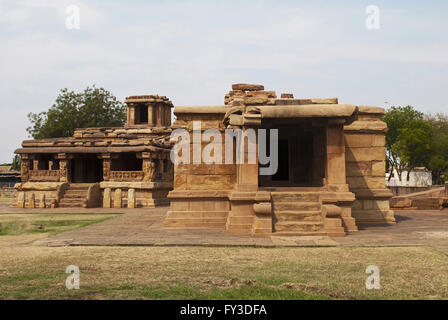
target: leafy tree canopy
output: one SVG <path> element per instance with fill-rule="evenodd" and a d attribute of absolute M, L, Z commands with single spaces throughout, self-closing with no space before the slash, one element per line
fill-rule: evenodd
<path fill-rule="evenodd" d="M 27 128 L 27 132 L 35 139 L 66 137 L 72 136 L 76 128 L 97 127 L 111 127 L 124 125 L 126 117 L 126 106 L 121 102 L 106 89 L 93 87 L 88 87 L 82 92 L 76 93 L 65 88 L 61 90 L 55 102 L 48 111 L 37 113 L 29 113 L 28 117 L 32 125 Z"/>
<path fill-rule="evenodd" d="M 21 159 L 19 155 L 15 155 L 11 164 L 12 169 L 18 171 L 22 170 L 21 169 Z"/>
<path fill-rule="evenodd" d="M 388 168 L 395 169 L 401 179 L 402 172 L 407 169 L 408 173 L 418 165 L 422 165 L 427 156 L 431 137 L 430 128 L 424 120 L 424 113 L 417 111 L 413 106 L 392 106 L 383 117 L 383 121 L 387 122 L 388 128 L 388 132 L 386 136 L 386 145 Z M 391 175 L 389 179 L 393 176 Z"/>
<path fill-rule="evenodd" d="M 447 178 L 448 162 L 448 116 L 444 114 L 440 114 L 433 115 L 427 115 L 426 120 L 430 126 L 432 131 L 432 137 L 430 146 L 429 159 L 426 165 L 427 168 L 432 171 L 433 177 L 433 182 L 437 184 L 443 183 L 442 174 L 445 174 L 445 179 Z"/>

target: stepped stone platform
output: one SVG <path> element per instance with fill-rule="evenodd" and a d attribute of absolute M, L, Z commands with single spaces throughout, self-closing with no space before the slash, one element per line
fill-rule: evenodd
<path fill-rule="evenodd" d="M 396 213 L 397 223 L 388 227 L 380 226 L 361 227 L 357 233 L 349 233 L 346 237 L 310 236 L 287 236 L 275 235 L 269 238 L 254 238 L 246 235 L 226 233 L 224 228 L 219 229 L 201 228 L 169 228 L 163 227 L 163 222 L 169 207 L 163 207 L 151 209 L 124 209 L 82 208 L 30 209 L 12 208 L 10 203 L 0 203 L 0 213 L 91 213 L 124 213 L 115 218 L 77 230 L 66 232 L 35 242 L 34 245 L 53 246 L 80 246 L 84 245 L 99 246 L 130 246 L 134 245 L 151 246 L 256 246 L 265 247 L 288 246 L 345 246 L 349 247 L 364 246 L 430 246 L 448 253 L 448 210 L 403 210 Z"/>

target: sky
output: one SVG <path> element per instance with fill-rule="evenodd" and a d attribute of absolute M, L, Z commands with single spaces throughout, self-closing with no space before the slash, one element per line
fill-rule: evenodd
<path fill-rule="evenodd" d="M 201 1 L 85 0 L 0 0 L 0 136 L 0 163 L 11 161 L 15 149 L 20 147 L 21 141 L 30 138 L 26 132 L 29 122 L 26 114 L 48 110 L 62 88 L 78 91 L 93 85 L 107 89 L 121 100 L 130 95 L 147 94 L 166 95 L 176 105 L 221 105 L 233 82 L 263 84 L 266 90 L 291 93 L 297 98 L 338 97 L 340 103 L 376 106 L 411 105 L 424 112 L 443 112 L 448 110 L 448 1 L 375 1 L 331 1 L 205 0 Z M 79 28 L 67 28 L 73 25 L 73 11 L 66 11 L 70 5 L 79 9 Z M 380 28 L 368 28 L 365 21 L 373 23 Z M 376 6 L 375 14 L 366 8 L 370 5 Z"/>

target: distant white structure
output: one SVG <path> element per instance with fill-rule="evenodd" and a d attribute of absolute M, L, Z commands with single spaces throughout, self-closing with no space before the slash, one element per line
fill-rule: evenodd
<path fill-rule="evenodd" d="M 408 187 L 426 187 L 432 185 L 432 173 L 423 167 L 419 167 L 412 170 L 410 174 L 409 181 L 407 181 L 407 176 L 408 172 L 403 170 L 401 180 L 401 182 L 399 178 L 398 172 L 394 169 L 393 173 L 393 177 L 389 181 L 389 177 L 390 173 L 386 173 L 386 185 L 389 187 L 401 187 L 399 186 Z"/>

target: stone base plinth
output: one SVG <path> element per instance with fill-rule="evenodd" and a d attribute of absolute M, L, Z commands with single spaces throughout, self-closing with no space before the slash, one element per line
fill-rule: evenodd
<path fill-rule="evenodd" d="M 228 199 L 229 191 L 181 190 L 183 191 L 172 191 L 167 195 L 170 202 L 170 208 L 164 222 L 164 227 L 198 227 L 225 228 L 230 207 Z"/>
<path fill-rule="evenodd" d="M 168 193 L 172 188 L 172 182 L 109 182 L 100 182 L 100 187 L 102 191 L 102 202 L 103 208 L 153 208 L 155 207 L 169 205 L 169 200 L 167 197 Z"/>

